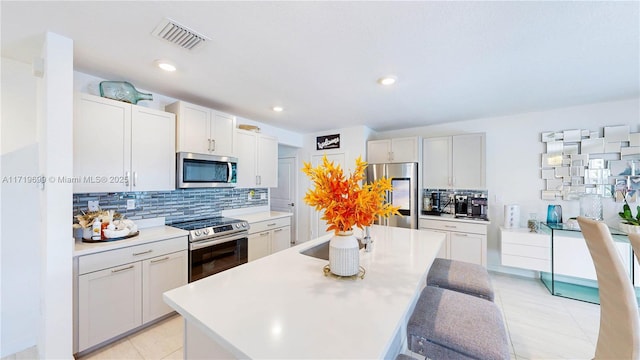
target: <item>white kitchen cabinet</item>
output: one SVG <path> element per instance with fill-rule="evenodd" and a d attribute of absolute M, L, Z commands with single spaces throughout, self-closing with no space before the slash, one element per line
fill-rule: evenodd
<path fill-rule="evenodd" d="M 171 312 L 170 308 L 163 303 L 162 292 L 187 284 L 187 238 L 185 236 L 81 256 L 77 257 L 77 320 L 78 326 L 75 330 L 78 347 L 77 352 L 83 351 L 143 325 Z"/>
<path fill-rule="evenodd" d="M 550 235 L 543 233 L 533 233 L 527 228 L 517 228 L 507 229 L 501 226 L 500 230 L 501 238 L 501 251 L 502 265 L 532 270 L 550 272 L 551 270 L 551 258 Z"/>
<path fill-rule="evenodd" d="M 485 134 L 480 133 L 428 138 L 423 139 L 423 168 L 423 187 L 428 188 L 482 189 L 486 188 L 485 141 Z"/>
<path fill-rule="evenodd" d="M 237 182 L 237 187 L 277 187 L 278 155 L 278 139 L 275 137 L 250 131 L 236 129 L 236 141 L 235 154 L 238 159 Z"/>
<path fill-rule="evenodd" d="M 165 106 L 166 111 L 176 114 L 177 122 L 176 145 L 176 151 L 181 152 L 190 152 L 204 154 L 211 154 L 223 156 L 232 156 L 234 148 L 234 131 L 236 124 L 236 120 L 234 116 L 211 109 L 181 101 Z"/>
<path fill-rule="evenodd" d="M 187 283 L 188 271 L 188 261 L 187 250 L 177 252 L 168 254 L 142 261 L 142 322 L 147 323 L 153 320 L 170 313 L 173 311 L 162 299 L 162 294 L 167 291 L 183 285 Z"/>
<path fill-rule="evenodd" d="M 446 233 L 447 236 L 438 256 L 449 259 L 463 261 L 482 265 L 486 267 L 487 255 L 487 224 L 466 222 L 451 220 L 443 220 L 427 219 L 421 218 L 419 221 L 419 228 Z"/>
<path fill-rule="evenodd" d="M 78 283 L 78 318 L 79 322 L 78 341 L 80 351 L 107 340 L 141 325 L 142 321 L 142 281 L 141 264 L 137 262 L 113 267 L 79 276 Z"/>
<path fill-rule="evenodd" d="M 404 138 L 398 138 L 378 140 L 372 140 L 367 142 L 367 162 L 372 164 L 377 163 L 390 163 L 413 162 L 419 162 L 419 151 L 420 139 L 417 137 L 408 137 Z"/>
<path fill-rule="evenodd" d="M 252 261 L 290 247 L 291 237 L 291 221 L 290 217 L 281 218 L 249 223 L 250 227 L 248 239 L 248 261 Z"/>
<path fill-rule="evenodd" d="M 175 115 L 160 111 L 87 94 L 77 94 L 75 103 L 74 128 L 74 174 L 73 193 L 144 191 L 163 191 L 175 189 Z"/>

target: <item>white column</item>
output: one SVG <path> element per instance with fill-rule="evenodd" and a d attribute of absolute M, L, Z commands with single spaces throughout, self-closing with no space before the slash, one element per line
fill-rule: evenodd
<path fill-rule="evenodd" d="M 72 359 L 73 318 L 72 313 L 72 257 L 73 253 L 72 214 L 72 185 L 53 182 L 47 182 L 40 196 L 41 226 L 40 248 L 41 260 L 41 290 L 40 295 L 41 313 L 38 342 L 39 357 L 45 359 Z M 73 43 L 70 39 L 51 33 L 46 33 L 42 53 L 44 61 L 43 76 L 39 83 L 38 110 L 38 137 L 40 148 L 40 172 L 47 177 L 72 176 L 73 145 Z"/>

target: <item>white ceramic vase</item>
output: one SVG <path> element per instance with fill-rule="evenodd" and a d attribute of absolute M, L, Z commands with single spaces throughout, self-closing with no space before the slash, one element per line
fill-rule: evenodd
<path fill-rule="evenodd" d="M 341 276 L 351 276 L 359 274 L 359 246 L 357 238 L 353 235 L 353 231 L 347 231 L 345 232 L 339 232 L 332 237 L 330 241 L 329 256 L 330 270 L 333 274 Z"/>
<path fill-rule="evenodd" d="M 640 233 L 640 226 L 636 225 L 633 225 L 624 223 L 620 223 L 619 228 L 624 232 L 628 234 L 631 233 Z"/>

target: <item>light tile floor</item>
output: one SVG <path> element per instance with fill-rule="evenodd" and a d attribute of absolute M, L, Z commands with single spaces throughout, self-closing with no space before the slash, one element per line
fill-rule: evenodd
<path fill-rule="evenodd" d="M 539 280 L 492 273 L 493 284 L 496 292 L 496 303 L 502 311 L 509 336 L 511 348 L 512 359 L 591 359 L 594 355 L 599 323 L 599 306 L 574 300 L 551 296 Z M 183 355 L 182 343 L 183 339 L 182 318 L 176 315 L 138 333 L 131 335 L 86 356 L 81 360 L 106 359 L 182 359 Z M 29 354 L 34 354 L 33 350 L 26 350 L 32 352 L 16 354 L 2 359 L 10 360 L 29 359 Z"/>

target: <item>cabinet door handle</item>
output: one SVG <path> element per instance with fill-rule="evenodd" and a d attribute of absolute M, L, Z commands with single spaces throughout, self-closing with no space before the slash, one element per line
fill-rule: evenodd
<path fill-rule="evenodd" d="M 215 139 L 213 139 L 211 140 L 212 146 L 212 150 L 210 150 L 215 152 L 216 148 L 216 144 Z"/>
<path fill-rule="evenodd" d="M 284 230 L 281 228 L 277 228 L 279 229 L 275 229 L 274 232 L 275 233 L 276 232 L 280 232 Z"/>
<path fill-rule="evenodd" d="M 137 256 L 150 253 L 154 250 L 150 249 L 149 250 L 142 252 L 138 253 L 134 253 L 131 255 L 136 256 Z"/>
<path fill-rule="evenodd" d="M 137 171 L 134 171 L 133 174 L 133 185 L 134 187 L 137 186 Z"/>
<path fill-rule="evenodd" d="M 269 232 L 265 232 L 258 234 L 262 237 L 263 236 L 269 235 Z"/>
<path fill-rule="evenodd" d="M 112 273 L 116 273 L 127 270 L 134 268 L 134 264 L 130 265 L 126 267 L 118 269 L 114 269 L 113 268 Z"/>
<path fill-rule="evenodd" d="M 208 151 L 211 152 L 211 139 L 207 139 L 208 141 Z"/>
<path fill-rule="evenodd" d="M 130 172 L 128 171 L 126 172 L 125 173 L 125 179 L 124 184 L 127 188 L 129 186 L 129 182 Z"/>
<path fill-rule="evenodd" d="M 155 263 L 164 261 L 169 259 L 170 258 L 169 256 L 165 256 L 164 258 L 152 260 L 151 259 L 150 263 Z"/>

